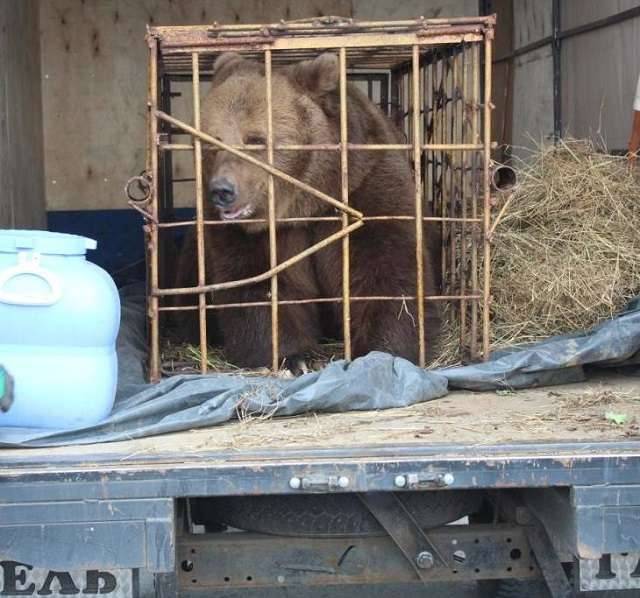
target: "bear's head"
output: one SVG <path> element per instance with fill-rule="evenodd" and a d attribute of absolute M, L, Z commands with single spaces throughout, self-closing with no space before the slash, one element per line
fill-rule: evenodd
<path fill-rule="evenodd" d="M 316 58 L 272 71 L 272 112 L 274 145 L 299 145 L 337 143 L 339 134 L 339 102 L 338 97 L 339 69 L 336 55 L 325 53 Z M 215 60 L 211 88 L 202 105 L 202 127 L 205 132 L 229 145 L 265 145 L 267 137 L 267 107 L 264 65 L 232 53 L 224 53 Z M 241 219 L 266 219 L 268 212 L 268 172 L 224 150 L 205 151 L 203 173 L 208 212 L 214 211 L 222 219 L 230 221 Z M 280 151 L 274 152 L 274 167 L 315 187 L 331 192 L 340 177 L 338 151 Z M 327 210 L 327 205 L 274 176 L 277 218 L 313 216 Z M 252 224 L 244 227 L 251 232 L 265 230 L 267 224 Z M 265 150 L 252 150 L 252 155 L 266 163 L 267 155 Z"/>

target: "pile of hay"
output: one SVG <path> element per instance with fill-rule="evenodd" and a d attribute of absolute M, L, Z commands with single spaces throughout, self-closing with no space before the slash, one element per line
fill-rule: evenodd
<path fill-rule="evenodd" d="M 502 205 L 497 206 L 498 221 L 493 239 L 492 278 L 492 346 L 501 347 L 542 339 L 553 335 L 586 329 L 616 314 L 629 300 L 640 292 L 640 182 L 624 158 L 600 152 L 588 141 L 569 140 L 554 146 L 538 148 L 528 160 L 517 165 L 519 184 L 512 196 L 501 199 Z"/>

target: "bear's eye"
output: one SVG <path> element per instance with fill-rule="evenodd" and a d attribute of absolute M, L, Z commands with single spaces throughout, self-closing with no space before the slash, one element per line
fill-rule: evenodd
<path fill-rule="evenodd" d="M 255 134 L 251 134 L 246 137 L 244 141 L 245 146 L 246 145 L 266 145 L 266 139 L 263 137 L 259 135 Z"/>

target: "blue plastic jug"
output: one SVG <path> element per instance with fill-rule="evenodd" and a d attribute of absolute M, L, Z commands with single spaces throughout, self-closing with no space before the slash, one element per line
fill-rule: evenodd
<path fill-rule="evenodd" d="M 120 321 L 120 304 L 118 292 L 112 279 L 106 272 L 86 259 L 86 251 L 97 247 L 96 241 L 79 236 L 41 231 L 0 230 L 0 363 L 10 371 L 14 382 L 14 403 L 6 413 L 0 413 L 0 426 L 12 426 L 62 429 L 96 424 L 109 414 L 113 406 L 117 381 L 116 339 Z"/>

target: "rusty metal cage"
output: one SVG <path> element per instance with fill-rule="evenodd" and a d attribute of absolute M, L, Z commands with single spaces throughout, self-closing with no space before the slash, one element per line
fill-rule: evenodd
<path fill-rule="evenodd" d="M 278 369 L 278 308 L 285 303 L 341 302 L 345 359 L 351 358 L 350 307 L 355 301 L 416 301 L 419 365 L 425 366 L 425 302 L 434 301 L 446 306 L 446 319 L 456 322 L 460 343 L 469 359 L 489 356 L 490 252 L 491 69 L 494 16 L 449 19 L 423 19 L 389 22 L 361 22 L 335 17 L 266 25 L 230 25 L 155 27 L 148 29 L 149 66 L 147 170 L 137 181 L 146 193 L 130 203 L 144 215 L 148 263 L 148 306 L 150 349 L 149 378 L 156 381 L 161 377 L 162 317 L 169 311 L 190 310 L 198 314 L 200 345 L 200 371 L 207 372 L 207 311 L 243 307 L 207 301 L 211 292 L 270 280 L 270 296 L 247 305 L 271 307 L 272 367 Z M 388 215 L 377 219 L 402 219 L 416 221 L 416 296 L 357 297 L 350 294 L 349 234 L 367 224 L 368 217 L 349 205 L 348 172 L 350 151 L 404 151 L 412 160 L 415 188 L 415 216 Z M 268 216 L 270 269 L 262 274 L 243 280 L 218 283 L 207 281 L 205 266 L 205 229 L 232 223 L 204 218 L 203 151 L 227 151 L 269 173 Z M 273 121 L 272 68 L 316 56 L 325 50 L 337 53 L 339 60 L 340 138 L 332 145 L 274 146 Z M 228 145 L 201 130 L 200 100 L 204 81 L 210 76 L 214 59 L 224 51 L 233 51 L 264 62 L 267 106 L 267 146 Z M 278 260 L 276 245 L 277 225 L 292 219 L 276 219 L 274 185 L 276 176 L 336 208 L 339 216 L 303 219 L 340 221 L 342 229 L 284 262 Z M 356 146 L 347 139 L 347 81 L 361 79 L 367 71 L 386 74 L 389 88 L 379 94 L 389 116 L 406 135 L 406 143 Z M 342 243 L 342 297 L 305 297 L 281 302 L 278 296 L 278 273 L 331 243 Z M 339 152 L 342 176 L 342 197 L 333 197 L 273 167 L 274 152 L 286 150 Z M 196 232 L 197 286 L 173 288 L 163 276 L 163 234 L 193 226 Z M 442 232 L 442 287 L 436 295 L 425 295 L 422 245 L 424 221 L 436 221 Z M 195 208 L 195 216 L 180 218 L 175 208 L 176 185 Z M 187 177 L 175 164 L 188 155 L 193 168 Z M 170 301 L 177 296 L 193 298 L 189 303 L 177 306 Z M 182 100 L 184 116 L 178 119 L 176 101 Z M 424 216 L 426 201 L 432 204 L 431 216 Z M 266 149 L 264 162 L 253 154 Z"/>

